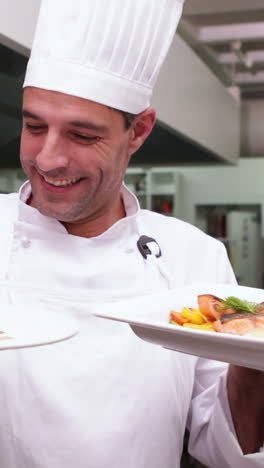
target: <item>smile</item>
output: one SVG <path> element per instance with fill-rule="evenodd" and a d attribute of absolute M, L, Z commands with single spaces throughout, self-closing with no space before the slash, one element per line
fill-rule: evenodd
<path fill-rule="evenodd" d="M 43 176 L 44 180 L 51 185 L 58 186 L 69 186 L 74 184 L 80 181 L 82 179 L 80 178 L 66 179 L 58 180 L 54 180 L 47 177 Z"/>

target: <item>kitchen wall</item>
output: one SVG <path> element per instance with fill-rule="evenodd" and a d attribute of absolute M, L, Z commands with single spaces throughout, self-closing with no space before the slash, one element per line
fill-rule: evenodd
<path fill-rule="evenodd" d="M 180 201 L 180 217 L 189 222 L 195 224 L 196 220 L 196 209 L 197 205 L 205 205 L 236 204 L 245 205 L 261 204 L 262 223 L 261 230 L 263 238 L 264 236 L 264 158 L 241 158 L 237 164 L 232 166 L 225 166 L 209 167 L 203 166 L 174 168 L 182 174 L 182 185 Z"/>
<path fill-rule="evenodd" d="M 9 0 L 0 2 L 0 43 L 23 54 L 28 55 L 30 49 L 35 28 L 36 20 L 40 5 L 40 0 Z"/>
<path fill-rule="evenodd" d="M 0 193 L 9 193 L 18 191 L 23 182 L 27 179 L 22 169 L 1 169 L 0 172 Z"/>
<path fill-rule="evenodd" d="M 242 101 L 241 112 L 241 155 L 245 154 L 249 156 L 257 156 L 263 157 L 264 153 L 264 133 L 263 129 L 264 121 L 264 99 L 246 99 Z"/>
<path fill-rule="evenodd" d="M 224 86 L 180 36 L 176 34 L 171 48 L 159 75 L 153 94 L 152 104 L 157 110 L 157 115 L 160 121 L 216 154 L 220 159 L 234 162 L 239 158 L 240 135 L 240 106 L 232 91 Z"/>
<path fill-rule="evenodd" d="M 173 203 L 177 208 L 177 217 L 197 226 L 209 234 L 222 240 L 227 248 L 234 271 L 240 284 L 256 287 L 264 287 L 264 262 L 262 253 L 264 249 L 264 158 L 241 158 L 237 165 L 195 166 L 155 167 L 156 186 L 149 185 L 150 195 L 155 195 L 155 187 L 159 187 L 159 196 L 168 192 L 169 181 L 166 186 L 162 180 L 164 173 L 178 176 L 174 180 L 174 184 L 180 184 L 176 191 Z M 145 169 L 151 173 L 152 169 Z"/>

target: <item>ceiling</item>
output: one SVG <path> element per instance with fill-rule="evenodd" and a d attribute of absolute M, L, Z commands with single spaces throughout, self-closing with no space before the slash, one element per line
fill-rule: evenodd
<path fill-rule="evenodd" d="M 236 85 L 241 91 L 241 99 L 256 98 L 264 98 L 264 0 L 185 0 L 183 17 L 178 29 L 179 33 L 226 86 Z M 15 52 L 0 44 L 0 167 L 19 167 L 19 138 L 21 126 L 21 115 L 20 115 L 23 79 L 26 67 L 27 58 Z M 162 164 L 182 164 L 181 157 L 175 162 L 175 154 L 184 156 L 183 160 L 186 164 L 186 153 L 189 157 L 189 163 L 219 163 L 218 158 L 193 142 L 185 139 L 180 135 L 173 133 L 158 123 L 154 131 L 143 147 L 137 158 L 133 158 L 133 164 L 161 164 L 161 152 L 164 156 L 164 144 L 167 149 L 167 161 L 162 157 Z"/>
<path fill-rule="evenodd" d="M 179 29 L 179 33 L 192 47 L 222 81 L 226 85 L 240 87 L 242 98 L 249 98 L 264 97 L 264 0 L 185 0 L 183 16 Z"/>

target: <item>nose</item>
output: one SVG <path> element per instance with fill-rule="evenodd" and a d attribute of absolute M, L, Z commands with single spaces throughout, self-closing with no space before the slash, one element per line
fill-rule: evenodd
<path fill-rule="evenodd" d="M 42 142 L 42 145 L 36 157 L 36 163 L 39 170 L 45 173 L 55 171 L 61 170 L 67 168 L 69 164 L 69 159 L 67 156 L 67 151 L 66 146 L 63 141 L 63 137 L 56 132 L 49 130 L 46 135 Z"/>

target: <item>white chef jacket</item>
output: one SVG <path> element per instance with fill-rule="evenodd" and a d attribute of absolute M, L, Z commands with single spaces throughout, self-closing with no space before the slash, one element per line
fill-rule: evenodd
<path fill-rule="evenodd" d="M 243 456 L 235 437 L 226 397 L 225 382 L 226 365 L 166 350 L 143 341 L 135 336 L 128 325 L 96 318 L 92 315 L 94 303 L 106 302 L 164 290 L 199 281 L 228 282 L 235 281 L 223 245 L 185 222 L 140 209 L 136 198 L 123 186 L 122 193 L 127 215 L 101 235 L 88 239 L 70 235 L 59 222 L 43 215 L 25 203 L 30 193 L 30 184 L 26 183 L 18 194 L 0 195 L 1 230 L 0 235 L 0 299 L 15 304 L 35 304 L 37 312 L 39 306 L 53 309 L 64 315 L 74 315 L 80 322 L 81 331 L 77 336 L 64 342 L 30 349 L 4 351 L 0 352 L 0 468 L 163 468 L 179 468 L 184 434 L 187 422 L 190 429 L 190 452 L 211 468 L 264 467 L 264 452 Z M 157 241 L 162 253 L 162 257 L 150 256 L 145 260 L 137 248 L 137 241 L 141 235 L 151 236 Z"/>

